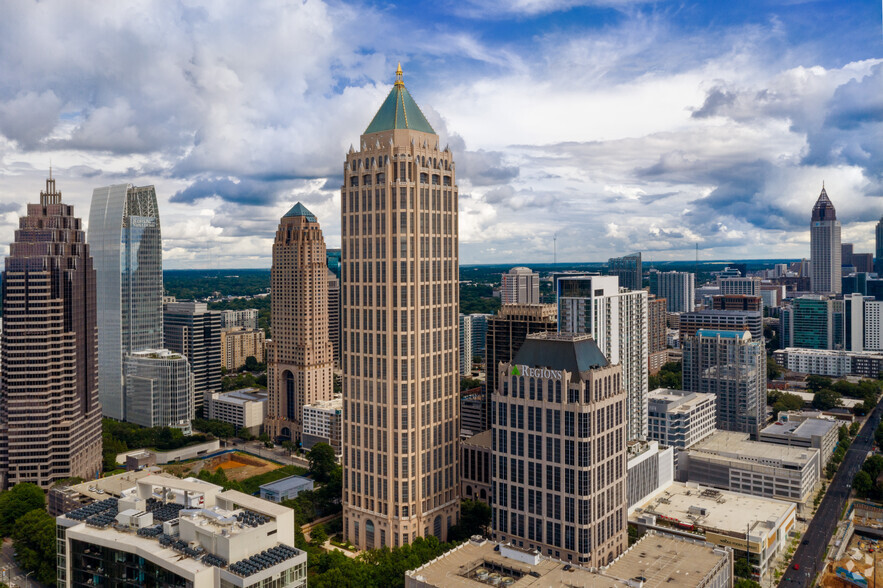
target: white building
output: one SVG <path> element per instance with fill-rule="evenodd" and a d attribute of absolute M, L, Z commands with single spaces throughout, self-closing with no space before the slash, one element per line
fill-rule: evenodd
<path fill-rule="evenodd" d="M 253 330 L 257 329 L 259 311 L 256 309 L 246 309 L 242 310 L 225 310 L 221 311 L 221 329 L 227 329 L 237 327 L 243 328 L 245 330 Z"/>
<path fill-rule="evenodd" d="M 623 386 L 628 395 L 628 440 L 647 438 L 648 347 L 648 295 L 646 291 L 630 291 L 619 287 L 617 276 L 584 276 L 558 279 L 558 332 L 586 333 L 591 334 L 610 363 L 622 365 Z"/>
<path fill-rule="evenodd" d="M 662 491 L 674 481 L 674 447 L 661 447 L 657 441 L 633 441 L 628 443 L 627 476 L 627 495 L 629 514 L 639 504 Z"/>
<path fill-rule="evenodd" d="M 655 287 L 652 293 L 659 297 L 667 299 L 667 308 L 669 312 L 689 312 L 695 310 L 695 275 L 691 273 L 671 271 L 672 272 L 658 272 L 654 281 Z"/>
<path fill-rule="evenodd" d="M 680 452 L 692 446 L 715 432 L 716 414 L 716 395 L 712 393 L 703 393 L 661 388 L 649 392 L 648 413 L 648 438 L 674 449 L 674 464 L 677 473 Z"/>
<path fill-rule="evenodd" d="M 876 300 L 872 297 L 867 297 L 860 294 L 844 295 L 845 313 L 845 331 L 844 341 L 847 349 L 854 351 L 883 351 L 883 322 L 881 318 L 883 314 L 883 300 Z"/>
<path fill-rule="evenodd" d="M 308 449 L 313 447 L 316 443 L 323 442 L 332 446 L 337 454 L 341 454 L 341 425 L 343 406 L 342 396 L 338 396 L 330 400 L 322 401 L 303 406 L 303 434 L 302 441 L 304 448 Z"/>
<path fill-rule="evenodd" d="M 540 304 L 539 287 L 539 274 L 534 272 L 526 267 L 516 267 L 511 269 L 508 273 L 502 274 L 501 289 L 501 298 L 502 304 Z"/>
<path fill-rule="evenodd" d="M 151 475 L 139 479 L 118 498 L 108 498 L 57 517 L 58 541 L 58 587 L 63 588 L 113 584 L 128 581 L 135 585 L 181 588 L 256 588 L 261 587 L 298 588 L 307 586 L 307 554 L 294 548 L 294 513 L 291 509 L 236 491 L 222 491 L 221 487 L 191 478 L 183 480 Z"/>
<path fill-rule="evenodd" d="M 862 351 L 824 350 L 789 347 L 774 351 L 773 356 L 777 364 L 788 370 L 796 372 L 837 378 L 849 375 L 857 375 L 876 379 L 883 369 L 883 352 Z"/>
<path fill-rule="evenodd" d="M 125 379 L 124 394 L 124 412 L 127 421 L 146 427 L 172 427 L 182 429 L 186 435 L 191 433 L 191 420 L 195 417 L 194 400 L 194 378 L 188 361 L 183 355 L 164 349 L 149 349 L 132 353 L 125 357 L 123 367 Z"/>
<path fill-rule="evenodd" d="M 225 422 L 234 425 L 237 429 L 244 428 L 255 434 L 260 434 L 266 416 L 268 395 L 266 390 L 254 388 L 248 388 L 224 393 L 217 392 L 210 395 L 208 406 L 208 418 Z"/>
<path fill-rule="evenodd" d="M 738 295 L 761 296 L 761 278 L 757 277 L 730 277 L 719 279 L 720 295 L 726 295 L 731 294 Z"/>
<path fill-rule="evenodd" d="M 459 316 L 459 343 L 460 347 L 459 364 L 459 372 L 461 376 L 467 376 L 471 374 L 473 352 L 472 319 L 471 315 L 465 315 L 461 313 Z"/>

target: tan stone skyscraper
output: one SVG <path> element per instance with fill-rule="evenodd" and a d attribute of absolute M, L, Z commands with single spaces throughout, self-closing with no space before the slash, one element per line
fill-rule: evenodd
<path fill-rule="evenodd" d="M 266 422 L 270 436 L 284 440 L 299 440 L 302 432 L 303 405 L 333 398 L 333 352 L 328 331 L 328 291 L 325 242 L 316 217 L 299 202 L 281 218 L 273 247 L 273 258 L 271 272 L 271 315 L 272 341 L 268 346 L 268 378 L 269 394 Z"/>
<path fill-rule="evenodd" d="M 342 360 L 344 401 L 344 526 L 346 538 L 361 548 L 403 545 L 428 534 L 446 540 L 448 527 L 459 521 L 457 429 L 458 417 L 458 193 L 450 149 L 439 149 L 439 139 L 404 86 L 400 67 L 394 87 L 361 137 L 359 152 L 351 148 L 346 158 L 341 196 L 342 218 Z"/>

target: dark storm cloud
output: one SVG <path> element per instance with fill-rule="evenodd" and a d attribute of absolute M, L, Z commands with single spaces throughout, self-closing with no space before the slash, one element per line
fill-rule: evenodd
<path fill-rule="evenodd" d="M 245 205 L 268 205 L 276 202 L 281 191 L 280 185 L 247 179 L 236 180 L 226 179 L 210 179 L 198 180 L 183 190 L 179 191 L 170 198 L 171 202 L 192 204 L 200 200 L 213 197 L 217 197 L 228 202 Z"/>

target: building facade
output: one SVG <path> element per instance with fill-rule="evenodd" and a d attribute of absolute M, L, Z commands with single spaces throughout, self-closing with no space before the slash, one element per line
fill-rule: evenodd
<path fill-rule="evenodd" d="M 760 296 L 761 288 L 761 278 L 757 277 L 727 277 L 718 280 L 721 295 L 739 295 L 756 297 Z"/>
<path fill-rule="evenodd" d="M 712 393 L 702 393 L 660 388 L 649 392 L 649 431 L 648 438 L 674 449 L 674 467 L 677 475 L 680 453 L 715 432 L 717 415 L 716 405 L 717 401 L 716 395 Z"/>
<path fill-rule="evenodd" d="M 539 285 L 539 274 L 534 272 L 526 267 L 514 267 L 507 273 L 502 274 L 501 281 L 501 304 L 540 304 Z"/>
<path fill-rule="evenodd" d="M 493 458 L 492 445 L 493 430 L 487 430 L 460 441 L 461 457 L 460 461 L 461 469 L 460 475 L 461 495 L 463 499 L 478 500 L 491 505 L 492 497 L 492 473 L 491 466 Z"/>
<path fill-rule="evenodd" d="M 21 218 L 7 257 L 2 279 L 3 330 L 0 336 L 0 356 L 3 368 L 0 377 L 0 487 L 5 489 L 22 482 L 34 483 L 45 489 L 57 480 L 74 477 L 93 479 L 100 473 L 102 464 L 101 411 L 98 392 L 96 276 L 81 219 L 75 217 L 73 207 L 63 203 L 61 193 L 56 191 L 55 180 L 49 177 L 38 204 L 27 204 L 27 214 Z"/>
<path fill-rule="evenodd" d="M 340 396 L 329 400 L 321 401 L 303 406 L 303 431 L 302 440 L 304 448 L 309 449 L 318 443 L 325 443 L 331 446 L 339 456 L 342 451 L 342 440 L 343 400 Z"/>
<path fill-rule="evenodd" d="M 470 315 L 460 314 L 458 322 L 459 329 L 458 333 L 459 339 L 459 372 L 461 376 L 467 376 L 471 374 L 473 351 L 472 323 Z"/>
<path fill-rule="evenodd" d="M 194 398 L 194 379 L 188 361 L 182 354 L 163 349 L 136 351 L 127 355 L 124 361 L 126 420 L 145 427 L 169 427 L 181 429 L 186 435 L 191 433 L 191 420 L 195 417 Z"/>
<path fill-rule="evenodd" d="M 741 331 L 748 331 L 755 340 L 763 340 L 763 315 L 760 311 L 714 310 L 701 310 L 687 313 L 682 313 L 679 317 L 679 334 L 682 341 L 692 336 L 701 329 Z"/>
<path fill-rule="evenodd" d="M 573 278 L 561 278 L 558 282 L 558 332 L 586 333 L 592 335 L 610 363 L 621 364 L 623 385 L 628 395 L 627 428 L 628 439 L 646 439 L 647 431 L 648 355 L 648 296 L 646 291 L 628 291 L 618 286 L 618 278 L 605 276 L 589 276 Z"/>
<path fill-rule="evenodd" d="M 806 295 L 793 300 L 790 307 L 782 309 L 780 316 L 780 348 L 794 347 L 810 349 L 844 349 L 845 319 L 844 300 L 836 300 L 820 295 Z"/>
<path fill-rule="evenodd" d="M 883 217 L 882 215 L 875 227 L 875 254 L 874 265 L 875 271 L 879 276 L 883 276 Z"/>
<path fill-rule="evenodd" d="M 104 416 L 118 420 L 127 420 L 124 385 L 124 359 L 127 354 L 144 349 L 158 349 L 163 347 L 162 297 L 163 291 L 161 228 L 155 186 L 135 187 L 130 184 L 119 184 L 95 189 L 92 196 L 89 223 L 88 239 L 94 260 L 97 280 L 99 394 Z"/>
<path fill-rule="evenodd" d="M 276 439 L 299 441 L 303 432 L 303 406 L 333 399 L 333 346 L 329 337 L 328 304 L 328 277 L 325 242 L 320 226 L 315 216 L 298 202 L 282 218 L 278 227 L 273 247 L 273 261 L 271 271 L 271 308 L 272 340 L 269 345 L 268 370 L 268 410 L 266 424 L 269 434 Z"/>
<path fill-rule="evenodd" d="M 486 377 L 485 390 L 486 407 L 485 412 L 488 419 L 483 430 L 489 429 L 491 425 L 490 421 L 491 409 L 490 405 L 492 392 L 497 389 L 497 371 L 500 363 L 509 363 L 530 333 L 557 332 L 557 309 L 555 304 L 535 304 L 533 305 L 503 305 L 496 314 L 488 320 L 485 354 L 485 373 Z"/>
<path fill-rule="evenodd" d="M 662 491 L 675 480 L 674 447 L 661 447 L 657 441 L 631 441 L 628 445 L 627 476 L 627 503 L 630 515 L 632 509 L 652 496 Z"/>
<path fill-rule="evenodd" d="M 789 370 L 800 373 L 819 375 L 836 378 L 853 375 L 871 378 L 877 378 L 883 370 L 883 352 L 803 349 L 791 347 L 774 351 L 773 356 L 779 366 Z"/>
<path fill-rule="evenodd" d="M 187 358 L 194 378 L 194 407 L 197 412 L 201 411 L 206 397 L 212 393 L 221 390 L 221 340 L 220 313 L 216 311 L 209 311 L 206 303 L 188 302 L 171 302 L 163 304 L 163 323 L 165 348 L 182 354 Z"/>
<path fill-rule="evenodd" d="M 667 300 L 667 308 L 669 312 L 687 312 L 695 310 L 695 275 L 691 273 L 671 271 L 672 272 L 656 272 L 651 280 L 651 293 Z"/>
<path fill-rule="evenodd" d="M 626 549 L 626 428 L 627 396 L 620 366 L 610 364 L 592 337 L 585 334 L 559 333 L 540 333 L 529 336 L 511 362 L 500 365 L 497 391 L 493 393 L 493 538 L 566 561 L 594 567 L 610 563 Z"/>
<path fill-rule="evenodd" d="M 766 421 L 766 357 L 763 341 L 754 340 L 749 332 L 742 332 L 715 330 L 698 330 L 695 336 L 687 338 L 684 344 L 683 363 L 683 387 L 685 391 L 716 394 L 716 425 L 718 429 L 750 434 L 755 440 Z"/>
<path fill-rule="evenodd" d="M 619 277 L 619 285 L 631 291 L 640 290 L 643 288 L 643 274 L 641 257 L 641 253 L 637 252 L 623 257 L 608 259 L 608 274 Z"/>
<path fill-rule="evenodd" d="M 228 423 L 239 429 L 247 429 L 252 435 L 258 435 L 262 432 L 267 410 L 267 391 L 255 388 L 247 388 L 223 393 L 219 392 L 212 393 L 207 400 L 207 418 Z"/>
<path fill-rule="evenodd" d="M 254 330 L 258 328 L 258 321 L 259 311 L 256 309 L 228 310 L 220 310 L 221 324 L 222 330 L 236 328 L 240 328 L 246 330 Z"/>
<path fill-rule="evenodd" d="M 333 358 L 336 366 L 340 364 L 340 339 L 341 335 L 340 324 L 341 305 L 340 290 L 341 286 L 339 276 L 329 269 L 327 274 L 328 284 L 328 330 L 329 336 L 332 346 Z"/>
<path fill-rule="evenodd" d="M 360 139 L 360 150 L 350 149 L 343 164 L 344 185 L 341 189 L 343 378 L 344 408 L 343 505 L 343 536 L 360 548 L 403 545 L 418 537 L 433 535 L 444 541 L 449 527 L 459 522 L 458 441 L 459 402 L 458 279 L 458 190 L 452 152 L 439 146 L 439 139 L 406 89 L 399 68 L 393 88 Z"/>
<path fill-rule="evenodd" d="M 668 356 L 667 349 L 667 300 L 663 298 L 652 297 L 648 298 L 648 340 L 648 374 L 656 374 L 667 361 Z"/>
<path fill-rule="evenodd" d="M 712 310 L 728 310 L 747 311 L 762 312 L 764 305 L 762 297 L 758 295 L 732 294 L 712 295 Z"/>
<path fill-rule="evenodd" d="M 220 337 L 221 343 L 221 366 L 229 371 L 235 371 L 244 366 L 248 357 L 254 357 L 258 363 L 264 363 L 265 359 L 264 349 L 265 345 L 265 335 L 263 329 L 247 330 L 241 327 L 234 327 L 221 331 Z"/>
<path fill-rule="evenodd" d="M 811 253 L 810 266 L 811 288 L 813 293 L 832 295 L 841 293 L 841 226 L 836 217 L 836 211 L 823 186 L 822 190 L 813 208 L 810 227 Z"/>
<path fill-rule="evenodd" d="M 844 345 L 847 350 L 854 351 L 883 351 L 883 300 L 878 300 L 857 294 L 845 295 L 843 299 L 844 309 Z"/>

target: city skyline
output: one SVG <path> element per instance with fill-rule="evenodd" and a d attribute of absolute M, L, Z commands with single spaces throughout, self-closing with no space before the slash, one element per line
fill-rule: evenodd
<path fill-rule="evenodd" d="M 556 232 L 558 262 L 604 260 L 640 250 L 648 261 L 689 260 L 697 243 L 706 258 L 810 257 L 806 213 L 825 180 L 843 223 L 843 241 L 854 243 L 857 251 L 873 251 L 874 227 L 880 212 L 881 147 L 876 88 L 883 75 L 879 36 L 879 7 L 839 3 L 670 6 L 664 3 L 532 2 L 505 6 L 477 1 L 446 8 L 429 3 L 391 9 L 382 6 L 315 2 L 258 18 L 238 18 L 235 7 L 192 8 L 144 4 L 123 19 L 121 6 L 105 5 L 109 18 L 100 21 L 61 4 L 4 6 L 2 62 L 9 73 L 0 89 L 0 244 L 9 243 L 21 204 L 14 198 L 43 177 L 51 159 L 74 204 L 83 210 L 93 187 L 126 181 L 156 187 L 169 222 L 163 227 L 166 268 L 266 268 L 276 221 L 291 202 L 301 200 L 323 221 L 329 247 L 339 247 L 339 188 L 343 176 L 335 155 L 349 146 L 352 128 L 371 118 L 400 59 L 417 102 L 428 104 L 426 119 L 458 156 L 461 188 L 461 259 L 463 263 L 551 263 Z M 135 27 L 137 22 L 157 22 L 165 34 L 148 38 Z M 37 40 L 47 34 L 60 41 L 64 53 Z M 238 45 L 267 46 L 266 52 L 235 52 Z M 109 55 L 115 55 L 112 68 L 96 68 Z M 602 237 L 587 243 L 578 237 L 586 233 Z"/>

